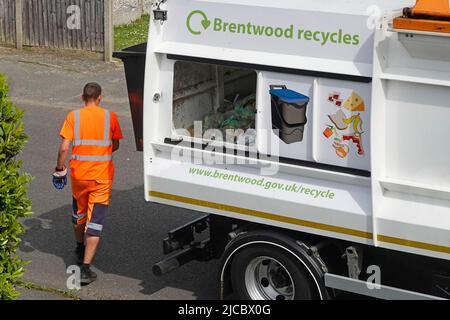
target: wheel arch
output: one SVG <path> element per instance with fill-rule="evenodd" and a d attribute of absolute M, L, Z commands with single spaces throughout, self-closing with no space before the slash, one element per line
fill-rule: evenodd
<path fill-rule="evenodd" d="M 252 245 L 262 244 L 275 246 L 295 257 L 307 271 L 317 290 L 320 300 L 326 300 L 332 298 L 324 283 L 323 279 L 326 272 L 323 262 L 317 260 L 317 258 L 308 252 L 308 246 L 303 242 L 290 236 L 282 234 L 278 232 L 267 230 L 254 230 L 249 232 L 243 232 L 230 241 L 226 247 L 222 256 L 219 268 L 220 298 L 223 299 L 228 292 L 232 291 L 231 284 L 231 264 L 236 254 L 242 249 Z"/>

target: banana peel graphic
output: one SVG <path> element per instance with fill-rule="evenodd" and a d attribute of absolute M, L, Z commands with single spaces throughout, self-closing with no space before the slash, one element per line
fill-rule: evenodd
<path fill-rule="evenodd" d="M 359 133 L 359 134 L 363 133 L 363 121 L 360 114 L 354 115 L 349 118 L 346 117 L 344 113 L 340 110 L 339 111 L 332 115 L 328 116 L 331 121 L 338 130 L 345 130 L 351 125 L 354 132 L 355 133 Z"/>
<path fill-rule="evenodd" d="M 351 117 L 343 120 L 347 125 L 349 125 L 353 124 L 353 130 L 355 134 L 359 134 L 363 133 L 363 128 L 362 130 L 363 125 L 363 121 L 359 112 L 358 114 Z"/>

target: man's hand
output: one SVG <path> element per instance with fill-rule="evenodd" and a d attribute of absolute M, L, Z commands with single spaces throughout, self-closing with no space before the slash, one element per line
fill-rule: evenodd
<path fill-rule="evenodd" d="M 57 166 L 55 169 L 55 171 L 52 176 L 53 182 L 54 187 L 59 190 L 63 189 L 66 184 L 67 186 L 67 170 L 65 166 L 66 161 L 71 141 L 66 139 L 62 138 L 59 149 L 58 154 Z"/>
<path fill-rule="evenodd" d="M 52 176 L 53 184 L 56 189 L 61 190 L 67 185 L 67 168 L 63 168 L 60 170 L 58 170 L 62 168 L 57 168 L 56 167 L 55 171 Z"/>

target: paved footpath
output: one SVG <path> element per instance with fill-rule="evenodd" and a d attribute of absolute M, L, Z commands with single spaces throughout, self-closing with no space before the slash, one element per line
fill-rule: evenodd
<path fill-rule="evenodd" d="M 120 122 L 126 137 L 115 157 L 116 167 L 116 176 L 111 205 L 98 255 L 94 263 L 94 270 L 99 274 L 99 280 L 75 293 L 81 299 L 214 299 L 218 298 L 217 281 L 217 262 L 203 263 L 193 262 L 161 278 L 155 277 L 151 271 L 152 265 L 162 257 L 161 241 L 165 236 L 167 231 L 196 217 L 198 213 L 155 204 L 145 203 L 144 198 L 142 170 L 142 154 L 135 151 L 123 68 L 120 63 L 104 64 L 97 55 L 68 51 L 53 51 L 37 49 L 20 51 L 0 47 L 0 72 L 7 75 L 11 83 L 11 96 L 14 102 L 26 111 L 25 124 L 29 140 L 23 155 L 24 169 L 35 177 L 31 184 L 29 194 L 33 202 L 34 215 L 24 220 L 27 231 L 20 249 L 20 257 L 32 261 L 27 267 L 23 281 L 62 292 L 66 290 L 66 268 L 74 263 L 73 254 L 74 242 L 70 224 L 71 208 L 70 187 L 58 192 L 52 187 L 50 175 L 54 167 L 59 138 L 58 133 L 65 116 L 69 111 L 81 106 L 80 96 L 83 85 L 90 81 L 98 81 L 104 88 L 104 106 L 118 113 Z M 66 299 L 67 295 L 39 290 L 21 289 L 23 299 Z"/>

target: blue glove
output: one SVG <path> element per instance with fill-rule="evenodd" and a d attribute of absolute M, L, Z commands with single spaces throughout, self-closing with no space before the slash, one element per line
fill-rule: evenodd
<path fill-rule="evenodd" d="M 56 189 L 61 190 L 67 185 L 67 169 L 62 170 L 64 171 L 58 171 L 53 173 L 52 177 L 53 181 L 53 184 Z"/>

